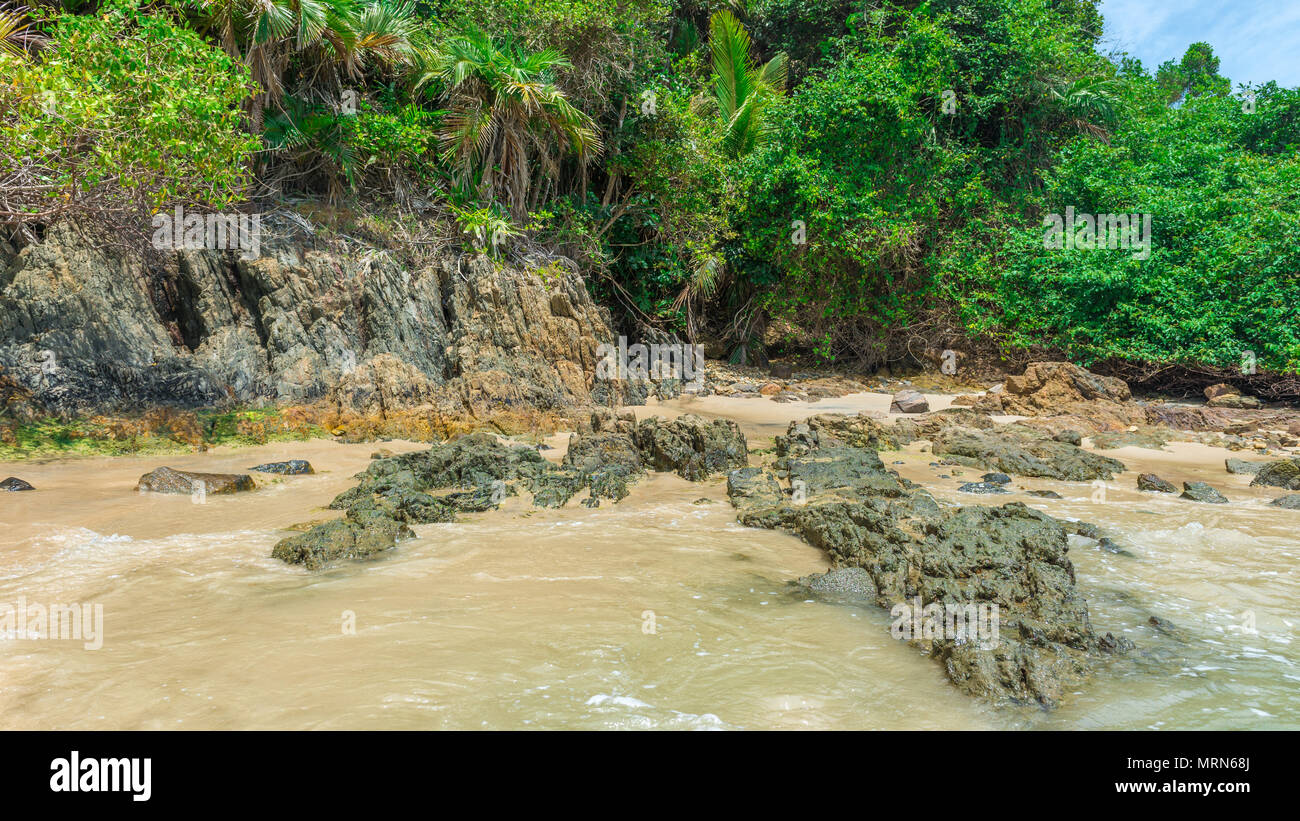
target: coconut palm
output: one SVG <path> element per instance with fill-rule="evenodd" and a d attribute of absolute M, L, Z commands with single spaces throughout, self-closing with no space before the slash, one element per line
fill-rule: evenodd
<path fill-rule="evenodd" d="M 604 149 L 591 119 L 571 104 L 556 82 L 555 72 L 571 65 L 563 55 L 552 49 L 530 52 L 513 40 L 498 42 L 476 30 L 448 38 L 426 57 L 426 64 L 416 83 L 417 88 L 434 83 L 450 103 L 439 137 L 444 161 L 450 165 L 458 182 L 467 189 L 477 186 L 481 197 L 506 201 L 515 219 L 524 219 L 535 172 L 553 181 L 559 178 L 561 161 L 566 154 L 574 154 L 584 164 Z"/>
<path fill-rule="evenodd" d="M 715 12 L 710 20 L 709 45 L 714 75 L 713 95 L 725 125 L 723 146 L 733 156 L 744 156 L 765 140 L 768 132 L 764 118 L 765 107 L 775 96 L 785 93 L 789 61 L 783 52 L 759 67 L 751 55 L 751 40 L 744 27 L 729 10 Z"/>

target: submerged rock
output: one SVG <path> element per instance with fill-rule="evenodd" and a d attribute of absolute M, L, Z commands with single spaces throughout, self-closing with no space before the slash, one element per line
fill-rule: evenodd
<path fill-rule="evenodd" d="M 1289 494 L 1273 500 L 1269 503 L 1271 506 L 1294 510 L 1300 510 L 1300 494 Z"/>
<path fill-rule="evenodd" d="M 24 480 L 13 477 L 9 477 L 0 482 L 0 491 L 6 491 L 15 492 L 36 490 L 33 486 Z"/>
<path fill-rule="evenodd" d="M 813 594 L 819 598 L 833 600 L 838 602 L 870 605 L 874 604 L 878 592 L 873 579 L 867 571 L 859 567 L 846 567 L 824 573 L 802 577 L 790 583 L 794 588 L 802 593 Z"/>
<path fill-rule="evenodd" d="M 206 494 L 227 494 L 255 489 L 252 478 L 246 474 L 224 474 L 181 471 L 166 467 L 161 467 L 141 476 L 136 488 L 137 492 L 147 492 L 189 494 L 200 491 Z"/>
<path fill-rule="evenodd" d="M 342 559 L 366 559 L 393 548 L 400 539 L 413 538 L 414 534 L 406 524 L 377 513 L 355 512 L 349 510 L 345 518 L 320 524 L 303 533 L 281 540 L 272 550 L 272 557 L 288 563 L 301 565 L 310 570 L 320 570 Z"/>
<path fill-rule="evenodd" d="M 1179 497 L 1198 502 L 1220 504 L 1227 503 L 1228 499 L 1207 483 L 1201 482 L 1184 482 L 1184 491 Z"/>
<path fill-rule="evenodd" d="M 284 475 L 293 475 L 314 474 L 314 470 L 309 462 L 305 460 L 289 460 L 285 461 L 266 463 L 250 468 L 251 471 Z"/>
<path fill-rule="evenodd" d="M 1138 476 L 1137 481 L 1137 488 L 1141 491 L 1169 493 L 1177 493 L 1177 487 L 1166 480 L 1154 474 L 1149 473 L 1145 473 Z"/>
<path fill-rule="evenodd" d="M 1051 499 L 1062 499 L 1061 494 L 1051 490 L 1029 490 L 1026 494 L 1033 496 Z"/>

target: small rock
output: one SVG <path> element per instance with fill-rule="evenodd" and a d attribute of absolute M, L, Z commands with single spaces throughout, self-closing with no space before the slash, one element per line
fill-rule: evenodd
<path fill-rule="evenodd" d="M 307 460 L 289 460 L 287 461 L 275 462 L 258 465 L 249 469 L 258 472 L 286 475 L 314 474 L 314 470 Z"/>
<path fill-rule="evenodd" d="M 901 413 L 922 413 L 930 411 L 928 402 L 920 392 L 913 390 L 905 390 L 895 393 L 890 408 L 890 412 Z"/>
<path fill-rule="evenodd" d="M 1173 493 L 1177 492 L 1176 486 L 1169 482 L 1153 474 L 1147 473 L 1139 475 L 1137 482 L 1137 488 L 1141 491 L 1146 491 L 1166 493 Z"/>
<path fill-rule="evenodd" d="M 386 459 L 391 458 L 395 455 L 394 452 L 388 449 L 381 449 L 371 453 L 370 459 L 375 460 Z"/>
<path fill-rule="evenodd" d="M 0 483 L 0 491 L 10 491 L 14 492 L 23 491 L 30 491 L 35 489 L 32 485 L 25 481 L 14 477 L 8 477 Z"/>
<path fill-rule="evenodd" d="M 587 508 L 596 508 L 600 506 L 600 501 L 599 497 L 593 496 L 589 496 L 581 501 L 580 505 Z"/>
<path fill-rule="evenodd" d="M 1209 386 L 1204 389 L 1204 394 L 1207 400 L 1211 400 L 1221 396 L 1236 395 L 1240 395 L 1240 390 L 1226 383 L 1220 383 L 1215 385 Z"/>
<path fill-rule="evenodd" d="M 999 485 L 1005 485 L 1011 483 L 1011 477 L 1004 473 L 994 472 L 982 474 L 981 478 L 984 482 Z"/>
<path fill-rule="evenodd" d="M 774 396 L 781 393 L 783 389 L 778 383 L 770 382 L 758 389 L 760 394 L 766 396 Z"/>
<path fill-rule="evenodd" d="M 978 483 L 968 483 L 961 485 L 958 489 L 959 492 L 978 494 L 1005 494 L 1010 492 L 999 485 L 987 482 L 982 482 Z"/>
<path fill-rule="evenodd" d="M 1289 494 L 1273 500 L 1268 504 L 1276 507 L 1293 510 L 1300 510 L 1300 494 Z"/>
<path fill-rule="evenodd" d="M 1082 441 L 1082 436 L 1078 431 L 1072 430 L 1066 430 L 1058 433 L 1052 437 L 1055 441 L 1067 443 L 1079 447 Z"/>
<path fill-rule="evenodd" d="M 1107 537 L 1104 537 L 1098 540 L 1098 547 L 1101 549 L 1111 553 L 1128 557 L 1133 557 L 1132 553 L 1124 549 Z"/>
<path fill-rule="evenodd" d="M 1194 501 L 1207 503 L 1220 504 L 1227 503 L 1228 499 L 1221 494 L 1215 489 L 1206 483 L 1200 482 L 1184 482 L 1184 491 L 1179 497 Z"/>
<path fill-rule="evenodd" d="M 1057 492 L 1050 490 L 1032 490 L 1027 491 L 1028 495 L 1044 498 L 1053 499 L 1062 499 L 1063 497 Z"/>
<path fill-rule="evenodd" d="M 1228 473 L 1233 474 L 1257 474 L 1263 466 L 1261 463 L 1254 463 L 1234 458 L 1229 458 L 1225 460 L 1225 466 Z"/>
<path fill-rule="evenodd" d="M 691 503 L 694 505 L 705 505 L 714 504 L 716 501 L 707 497 L 699 497 Z"/>

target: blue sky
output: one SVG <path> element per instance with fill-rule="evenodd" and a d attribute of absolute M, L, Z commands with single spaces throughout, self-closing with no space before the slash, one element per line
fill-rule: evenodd
<path fill-rule="evenodd" d="M 1099 8 L 1105 19 L 1105 31 L 1100 51 L 1123 50 L 1141 59 L 1148 72 L 1153 72 L 1165 60 L 1180 58 L 1188 45 L 1199 40 L 1209 43 L 1221 61 L 1220 73 L 1232 80 L 1234 87 L 1243 82 L 1261 83 L 1272 79 L 1287 87 L 1300 86 L 1300 0 L 1103 0 Z"/>

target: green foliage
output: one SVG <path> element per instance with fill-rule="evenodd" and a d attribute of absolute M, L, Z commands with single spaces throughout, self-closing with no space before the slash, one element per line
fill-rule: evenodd
<path fill-rule="evenodd" d="M 247 182 L 246 162 L 258 141 L 242 132 L 238 104 L 248 93 L 248 72 L 165 13 L 142 13 L 126 2 L 102 7 L 98 16 L 60 15 L 53 27 L 51 42 L 36 59 L 0 52 L 0 73 L 9 78 L 0 91 L 0 221 L 45 221 L 67 214 L 112 220 L 128 214 L 147 213 L 175 203 L 218 208 L 240 198 Z"/>
<path fill-rule="evenodd" d="M 784 93 L 787 79 L 787 57 L 780 53 L 760 66 L 753 60 L 749 35 L 734 15 L 727 11 L 718 11 L 711 17 L 709 43 L 714 75 L 712 91 L 724 128 L 722 143 L 730 156 L 742 156 L 751 152 L 771 134 L 764 114 L 773 99 Z"/>
<path fill-rule="evenodd" d="M 426 60 L 418 85 L 434 84 L 450 105 L 439 134 L 444 159 L 463 188 L 488 202 L 498 197 L 507 204 L 517 219 L 525 217 L 535 176 L 557 180 L 564 155 L 572 153 L 584 164 L 602 151 L 602 143 L 590 118 L 573 106 L 556 83 L 555 70 L 570 65 L 564 56 L 551 48 L 531 52 L 514 40 L 495 41 L 484 33 L 474 30 L 446 38 Z"/>
<path fill-rule="evenodd" d="M 1151 256 L 1144 261 L 1125 250 L 1053 250 L 1044 248 L 1042 227 L 1035 226 L 1011 231 L 999 248 L 1007 270 L 994 287 L 976 295 L 963 287 L 961 296 L 973 333 L 999 327 L 1011 330 L 1013 344 L 1055 343 L 1084 364 L 1106 359 L 1238 367 L 1247 350 L 1257 356 L 1260 369 L 1293 373 L 1300 371 L 1300 327 L 1295 308 L 1300 298 L 1300 164 L 1294 153 L 1263 153 L 1258 148 L 1298 143 L 1294 95 L 1271 90 L 1260 97 L 1255 113 L 1246 113 L 1240 100 L 1214 95 L 1190 96 L 1180 109 L 1160 107 L 1149 116 L 1126 119 L 1110 143 L 1081 139 L 1066 147 L 1041 199 L 1042 211 L 1060 213 L 1070 204 L 1080 213 L 1149 213 L 1153 220 Z M 1138 79 L 1134 95 L 1167 97 L 1163 84 Z"/>

